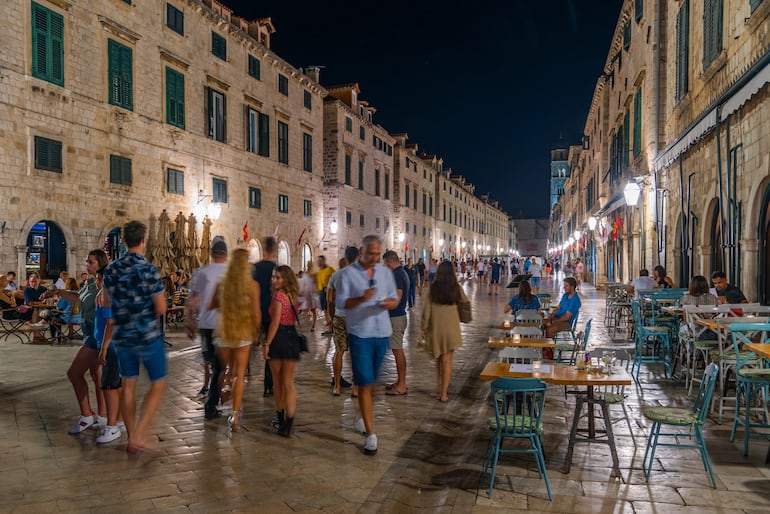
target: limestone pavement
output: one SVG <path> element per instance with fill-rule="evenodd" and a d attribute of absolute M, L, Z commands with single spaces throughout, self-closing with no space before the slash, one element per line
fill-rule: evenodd
<path fill-rule="evenodd" d="M 556 387 L 549 388 L 544 418 L 546 462 L 554 496 L 550 503 L 531 457 L 502 457 L 492 500 L 486 496 L 488 482 L 481 472 L 489 439 L 486 420 L 491 413 L 488 384 L 477 378 L 482 366 L 497 355 L 485 345 L 491 325 L 502 318 L 502 309 L 513 290 L 503 289 L 499 296 L 489 296 L 485 287 L 469 281 L 464 284 L 473 301 L 474 322 L 463 327 L 464 345 L 455 355 L 449 403 L 434 400 L 435 378 L 432 360 L 417 347 L 422 299 L 409 315 L 407 347 L 409 395 L 387 397 L 382 386 L 375 393 L 375 423 L 380 449 L 374 458 L 362 454 L 363 437 L 352 428 L 357 405 L 347 392 L 337 398 L 328 394 L 333 343 L 318 330 L 310 337 L 311 353 L 304 355 L 297 372 L 298 404 L 294 438 L 279 438 L 270 427 L 273 400 L 262 397 L 262 359 L 255 355 L 246 388 L 242 431 L 231 435 L 224 419 L 204 423 L 201 400 L 197 396 L 203 380 L 198 347 L 178 329 L 171 328 L 167 337 L 171 343 L 168 388 L 153 427 L 155 454 L 135 456 L 126 455 L 124 438 L 103 447 L 96 446 L 94 429 L 72 437 L 66 431 L 77 416 L 76 402 L 65 373 L 77 348 L 22 345 L 13 340 L 0 341 L 0 463 L 0 512 L 221 512 L 430 513 L 543 512 L 664 512 L 669 513 L 770 512 L 770 469 L 763 464 L 767 442 L 754 440 L 748 458 L 728 438 L 731 421 L 729 414 L 721 427 L 709 419 L 705 428 L 718 486 L 713 490 L 695 450 L 659 449 L 650 482 L 646 484 L 641 464 L 648 427 L 639 410 L 642 404 L 688 405 L 683 382 L 663 378 L 660 368 L 642 369 L 639 385 L 626 388 L 634 439 L 623 421 L 615 427 L 622 479 L 610 479 L 610 456 L 606 445 L 578 445 L 569 475 L 558 472 L 565 455 L 574 399 Z M 594 317 L 590 346 L 629 346 L 628 341 L 609 339 L 603 325 L 604 295 L 584 284 L 581 322 Z M 379 381 L 383 384 L 393 382 L 396 367 L 388 356 Z M 555 299 L 558 284 L 548 280 Z"/>

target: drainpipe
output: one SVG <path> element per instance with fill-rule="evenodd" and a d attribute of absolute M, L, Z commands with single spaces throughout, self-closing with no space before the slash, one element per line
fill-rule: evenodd
<path fill-rule="evenodd" d="M 727 151 L 726 160 L 726 208 L 725 216 L 727 228 L 727 233 L 723 235 L 723 248 L 726 248 L 726 271 L 729 282 L 735 284 L 734 253 L 734 212 L 733 191 L 735 184 L 732 183 L 732 162 L 733 152 L 730 143 L 730 116 L 728 115 L 725 121 L 725 147 Z"/>
<path fill-rule="evenodd" d="M 657 13 L 653 37 L 654 46 L 653 51 L 653 94 L 659 96 L 660 80 L 660 31 L 661 19 L 664 1 L 657 0 Z M 661 244 L 659 235 L 662 228 L 659 222 L 659 211 L 657 206 L 658 182 L 658 170 L 653 168 L 653 184 L 656 201 L 655 216 L 654 220 L 657 235 L 656 240 L 656 258 L 660 263 L 661 250 Z M 657 98 L 654 98 L 654 117 L 653 148 L 656 156 L 659 152 L 660 110 L 660 103 Z M 665 224 L 665 212 L 661 213 Z M 665 249 L 665 239 L 663 243 Z"/>
<path fill-rule="evenodd" d="M 686 237 L 688 238 L 686 250 L 688 254 L 688 279 L 689 281 L 689 276 L 694 268 L 694 254 L 692 245 L 694 240 L 694 234 L 695 220 L 691 208 L 691 180 L 696 173 L 693 172 L 688 175 L 687 204 L 687 217 L 686 219 L 687 223 L 685 227 L 687 233 Z M 690 222 L 690 218 L 694 218 L 692 224 Z"/>
<path fill-rule="evenodd" d="M 681 154 L 678 158 L 679 164 L 680 217 L 681 223 L 680 246 L 681 251 L 680 260 L 680 282 L 683 283 L 683 280 L 689 280 L 689 271 L 686 266 L 687 242 L 687 215 L 685 211 L 685 205 L 683 167 L 683 159 Z"/>
<path fill-rule="evenodd" d="M 725 234 L 724 197 L 724 189 L 722 181 L 721 138 L 721 115 L 722 107 L 720 104 L 716 109 L 716 125 L 715 132 L 717 152 L 717 170 L 719 201 L 719 214 L 720 232 L 723 243 L 719 250 L 721 253 L 722 261 L 724 264 L 725 258 L 724 246 Z M 733 278 L 728 276 L 728 281 Z"/>

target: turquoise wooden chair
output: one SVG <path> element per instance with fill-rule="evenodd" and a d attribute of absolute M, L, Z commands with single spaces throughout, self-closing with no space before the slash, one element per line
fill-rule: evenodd
<path fill-rule="evenodd" d="M 688 448 L 694 448 L 699 450 L 705 468 L 709 474 L 712 485 L 716 489 L 715 480 L 708 451 L 703 436 L 702 429 L 709 407 L 715 385 L 718 368 L 715 363 L 711 363 L 705 370 L 695 401 L 691 409 L 671 407 L 650 407 L 642 410 L 643 416 L 652 422 L 651 428 L 643 461 L 643 468 L 646 462 L 645 478 L 649 481 L 652 466 L 657 446 Z M 663 425 L 678 428 L 688 427 L 687 433 L 677 430 L 671 432 L 661 432 Z M 660 437 L 673 438 L 673 442 L 660 442 Z M 694 438 L 695 442 L 689 443 L 683 442 L 682 440 L 690 441 Z"/>
<path fill-rule="evenodd" d="M 744 455 L 748 455 L 750 437 L 770 437 L 770 434 L 752 431 L 752 428 L 769 429 L 770 425 L 767 408 L 768 394 L 768 388 L 770 384 L 770 368 L 767 361 L 758 358 L 756 354 L 741 349 L 740 344 L 755 342 L 752 338 L 759 334 L 759 342 L 768 344 L 768 332 L 770 332 L 770 323 L 735 323 L 730 326 L 730 330 L 736 362 L 736 411 L 729 441 L 734 442 L 737 427 L 742 426 L 744 430 Z M 759 410 L 762 422 L 752 422 L 752 410 Z M 757 397 L 762 397 L 761 408 L 751 408 Z M 741 417 L 741 397 L 745 408 Z"/>
<path fill-rule="evenodd" d="M 631 372 L 637 382 L 640 369 L 642 364 L 652 364 L 656 363 L 664 365 L 668 375 L 671 371 L 672 366 L 670 337 L 670 333 L 668 327 L 646 325 L 643 320 L 640 303 L 635 300 L 632 304 L 632 310 L 635 328 L 635 347 L 633 363 Z"/>
<path fill-rule="evenodd" d="M 488 469 L 492 467 L 487 497 L 492 497 L 498 461 L 501 453 L 525 453 L 534 455 L 538 471 L 545 481 L 549 500 L 552 499 L 551 491 L 540 438 L 543 430 L 541 419 L 544 406 L 547 385 L 538 378 L 499 378 L 490 384 L 496 414 L 488 419 L 488 428 L 494 432 L 488 450 L 483 473 L 486 477 Z M 528 447 L 504 448 L 503 444 L 506 438 L 528 441 Z"/>
<path fill-rule="evenodd" d="M 589 319 L 586 323 L 582 338 L 578 337 L 580 334 L 576 335 L 573 343 L 564 343 L 556 344 L 554 348 L 557 358 L 557 363 L 562 363 L 562 354 L 566 352 L 570 353 L 569 359 L 567 363 L 574 366 L 576 356 L 579 351 L 586 351 L 587 343 L 591 329 L 592 319 Z"/>

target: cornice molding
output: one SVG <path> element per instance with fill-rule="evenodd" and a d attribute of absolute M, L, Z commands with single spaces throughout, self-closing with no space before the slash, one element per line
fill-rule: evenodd
<path fill-rule="evenodd" d="M 134 45 L 141 37 L 139 34 L 116 22 L 98 14 L 98 19 L 104 30 L 111 33 L 116 36 L 129 42 Z"/>

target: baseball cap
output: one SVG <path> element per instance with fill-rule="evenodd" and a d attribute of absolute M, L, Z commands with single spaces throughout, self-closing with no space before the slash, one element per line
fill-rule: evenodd
<path fill-rule="evenodd" d="M 224 240 L 221 236 L 214 237 L 213 243 L 211 249 L 211 255 L 227 255 L 228 249 L 227 251 L 227 246 Z"/>

